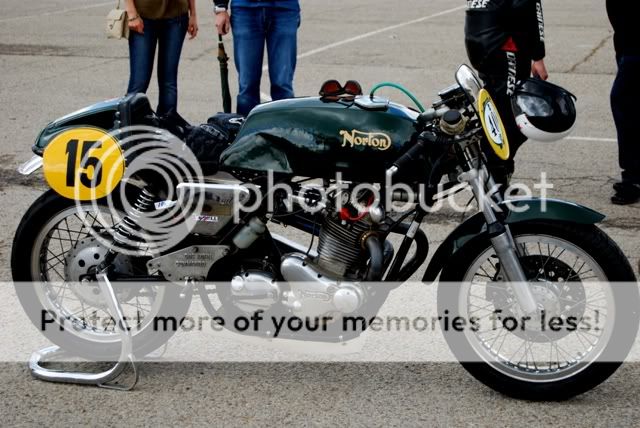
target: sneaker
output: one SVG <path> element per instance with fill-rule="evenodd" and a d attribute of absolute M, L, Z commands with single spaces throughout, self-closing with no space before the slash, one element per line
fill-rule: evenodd
<path fill-rule="evenodd" d="M 632 183 L 624 182 L 614 184 L 615 195 L 611 198 L 611 202 L 616 205 L 626 205 L 633 204 L 640 201 L 640 185 Z"/>

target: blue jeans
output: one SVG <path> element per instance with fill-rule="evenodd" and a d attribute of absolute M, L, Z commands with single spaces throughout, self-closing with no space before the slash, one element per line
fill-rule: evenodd
<path fill-rule="evenodd" d="M 640 56 L 618 56 L 617 60 L 618 66 L 618 73 L 614 83 L 611 95 L 611 103 L 614 120 L 617 128 L 619 152 L 619 163 L 622 170 L 622 181 L 640 184 L 640 138 L 637 125 L 637 104 L 640 97 L 640 88 L 637 80 L 640 75 Z"/>
<path fill-rule="evenodd" d="M 158 115 L 170 115 L 177 112 L 177 91 L 178 69 L 183 43 L 186 35 L 189 19 L 187 14 L 175 18 L 156 20 L 144 19 L 144 35 L 132 31 L 129 38 L 130 60 L 130 79 L 127 94 L 136 93 L 146 93 L 151 80 L 153 69 L 156 49 L 158 45 L 158 61 L 157 74 L 159 89 L 159 100 L 157 111 Z"/>
<path fill-rule="evenodd" d="M 260 85 L 262 73 L 265 42 L 267 48 L 269 68 L 269 75 L 271 83 L 271 99 L 276 100 L 294 97 L 293 86 L 293 79 L 296 66 L 297 46 L 297 31 L 300 24 L 300 11 L 273 7 L 232 7 L 231 16 L 231 22 L 234 40 L 234 53 L 236 68 L 239 75 L 239 92 L 237 100 L 237 110 L 239 114 L 246 115 L 260 102 Z"/>

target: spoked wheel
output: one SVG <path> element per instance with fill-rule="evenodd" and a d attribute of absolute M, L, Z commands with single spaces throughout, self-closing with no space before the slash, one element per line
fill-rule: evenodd
<path fill-rule="evenodd" d="M 35 326 L 41 328 L 44 319 L 56 321 L 47 325 L 43 332 L 50 340 L 72 354 L 90 359 L 108 359 L 119 355 L 120 341 L 116 326 L 97 281 L 91 278 L 91 274 L 109 252 L 105 244 L 109 242 L 114 227 L 122 218 L 123 214 L 111 212 L 106 206 L 87 204 L 79 205 L 48 191 L 36 201 L 22 219 L 15 236 L 12 254 L 12 272 L 20 302 Z M 173 316 L 180 321 L 190 305 L 190 295 L 181 295 L 180 287 L 161 281 L 159 276 L 157 282 L 112 283 L 125 317 L 133 335 L 134 351 L 136 355 L 143 356 L 163 345 L 175 331 L 156 331 L 154 321 L 159 317 Z M 115 274 L 122 278 L 146 275 L 145 262 L 149 257 L 121 255 L 117 256 L 113 264 Z"/>
<path fill-rule="evenodd" d="M 445 332 L 445 338 L 455 355 L 472 375 L 490 387 L 511 397 L 534 400 L 563 400 L 588 391 L 610 377 L 627 355 L 635 339 L 638 328 L 640 299 L 637 286 L 618 282 L 635 283 L 636 279 L 627 259 L 616 244 L 597 227 L 547 221 L 536 223 L 522 223 L 510 226 L 521 255 L 521 262 L 529 281 L 529 286 L 538 304 L 539 313 L 526 317 L 521 313 L 511 286 L 505 283 L 498 259 L 488 239 L 476 238 L 465 245 L 456 255 L 455 263 L 443 272 L 439 289 L 438 300 L 439 313 L 474 321 L 473 328 Z"/>

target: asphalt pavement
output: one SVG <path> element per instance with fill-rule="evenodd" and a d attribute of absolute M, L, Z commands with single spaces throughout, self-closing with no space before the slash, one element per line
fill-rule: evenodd
<path fill-rule="evenodd" d="M 456 363 L 143 363 L 137 390 L 127 393 L 45 383 L 31 379 L 24 363 L 0 364 L 0 413 L 3 425 L 102 426 L 130 425 L 209 425 L 220 426 L 273 425 L 433 426 L 474 425 L 636 426 L 640 413 L 640 364 L 626 364 L 607 383 L 589 393 L 565 403 L 523 403 L 503 397 L 476 382 Z M 9 261 L 13 235 L 22 214 L 45 187 L 41 176 L 22 178 L 15 169 L 31 156 L 30 147 L 41 128 L 55 118 L 101 100 L 123 95 L 128 79 L 128 52 L 126 42 L 106 39 L 103 32 L 105 17 L 114 2 L 94 0 L 4 0 L 0 5 L 0 215 L 0 281 L 11 281 Z M 453 83 L 455 69 L 466 60 L 463 39 L 464 2 L 445 0 L 301 0 L 303 15 L 299 36 L 299 58 L 295 84 L 297 95 L 315 95 L 326 79 L 358 79 L 366 90 L 379 81 L 396 81 L 411 89 L 425 103 L 435 100 L 437 92 Z M 609 93 L 615 71 L 612 36 L 602 0 L 547 0 L 544 7 L 547 26 L 547 63 L 552 79 L 578 95 L 579 121 L 572 138 L 554 144 L 527 143 L 518 154 L 515 178 L 529 184 L 538 180 L 542 171 L 553 185 L 550 196 L 578 202 L 608 215 L 602 227 L 612 236 L 635 266 L 640 258 L 640 205 L 617 207 L 610 204 L 611 186 L 618 177 L 615 131 L 609 107 Z M 197 39 L 186 42 L 180 72 L 180 113 L 192 122 L 202 122 L 222 108 L 211 3 L 203 0 L 198 2 L 200 33 Z M 437 221 L 423 225 L 434 247 L 453 229 L 457 220 L 440 216 Z M 0 319 L 22 316 L 12 287 L 0 289 Z M 394 92 L 383 92 L 397 101 L 410 102 Z M 157 89 L 152 82 L 151 99 L 156 101 Z M 268 96 L 268 82 L 265 75 L 262 91 Z M 231 87 L 235 94 L 237 85 L 233 71 Z"/>

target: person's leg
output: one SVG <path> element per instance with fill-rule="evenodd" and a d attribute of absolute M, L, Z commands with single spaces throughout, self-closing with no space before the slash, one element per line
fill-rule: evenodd
<path fill-rule="evenodd" d="M 271 86 L 271 96 L 273 100 L 285 99 L 294 97 L 293 82 L 297 59 L 297 31 L 300 25 L 300 11 L 276 8 L 269 9 L 269 15 L 266 40 L 267 44 L 269 67 L 269 71 Z"/>
<path fill-rule="evenodd" d="M 188 15 L 185 14 L 179 17 L 163 20 L 162 21 L 158 37 L 158 71 L 159 101 L 157 111 L 158 115 L 168 116 L 177 113 L 178 93 L 178 73 L 179 65 L 182 49 L 188 26 Z"/>
<path fill-rule="evenodd" d="M 530 61 L 519 57 L 517 53 L 500 51 L 489 61 L 487 69 L 481 71 L 481 77 L 484 81 L 485 87 L 491 95 L 497 107 L 505 127 L 510 148 L 510 158 L 506 161 L 501 160 L 487 144 L 483 148 L 488 162 L 488 166 L 496 182 L 500 184 L 508 184 L 515 169 L 514 158 L 519 148 L 527 139 L 520 131 L 515 121 L 511 104 L 511 99 L 517 81 L 527 78 L 530 73 Z"/>
<path fill-rule="evenodd" d="M 619 59 L 619 70 L 611 94 L 611 102 L 613 115 L 617 130 L 619 150 L 619 163 L 622 170 L 622 180 L 640 184 L 640 139 L 637 134 L 637 127 L 635 126 L 637 105 L 640 94 L 640 88 L 637 83 L 637 77 L 640 73 L 640 56 L 626 56 Z"/>
<path fill-rule="evenodd" d="M 234 43 L 234 59 L 239 78 L 239 93 L 237 99 L 237 113 L 247 116 L 253 108 L 260 103 L 260 82 L 262 73 L 265 39 L 265 7 L 254 8 L 232 7 L 231 16 L 231 21 Z"/>
<path fill-rule="evenodd" d="M 144 34 L 137 33 L 132 31 L 128 41 L 129 45 L 130 65 L 130 77 L 127 92 L 127 94 L 138 93 L 146 93 L 152 76 L 157 41 L 156 22 L 153 20 L 144 19 Z"/>
<path fill-rule="evenodd" d="M 622 205 L 634 203 L 640 201 L 640 139 L 636 136 L 635 113 L 637 100 L 640 95 L 640 90 L 636 83 L 636 77 L 640 71 L 640 57 L 636 56 L 617 57 L 618 71 L 611 93 L 611 106 L 618 137 L 619 159 L 619 164 L 622 171 L 622 182 L 614 186 L 616 193 L 612 198 L 612 203 Z"/>

